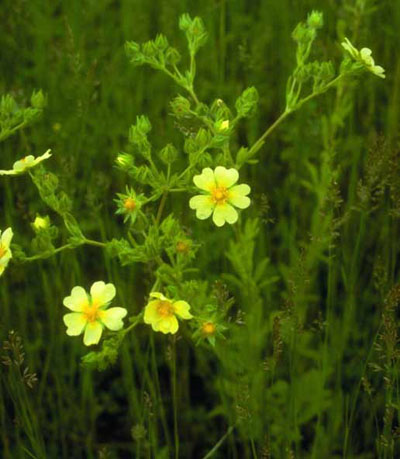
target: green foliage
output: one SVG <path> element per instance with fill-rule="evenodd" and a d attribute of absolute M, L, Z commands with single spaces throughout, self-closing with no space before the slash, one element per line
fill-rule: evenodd
<path fill-rule="evenodd" d="M 0 279 L 2 371 L 0 389 L 0 448 L 5 459 L 31 457 L 227 457 L 394 458 L 399 456 L 398 395 L 398 220 L 400 207 L 398 169 L 398 72 L 393 65 L 399 21 L 398 8 L 376 7 L 371 0 L 320 3 L 321 11 L 311 11 L 312 2 L 210 2 L 183 5 L 178 2 L 100 2 L 53 4 L 4 0 L 5 29 L 0 35 L 3 56 L 1 65 L 0 135 L 3 165 L 51 146 L 53 158 L 12 179 L 0 176 L 2 229 L 13 227 L 12 259 Z M 63 300 L 75 285 L 87 286 L 99 279 L 116 284 L 115 304 L 129 311 L 122 330 L 105 332 L 99 345 L 85 354 L 80 338 L 65 335 Z M 240 210 L 237 223 L 220 228 L 196 218 L 188 200 L 199 191 L 192 180 L 205 166 L 240 169 L 240 182 L 251 185 L 251 207 Z M 180 321 L 177 334 L 164 335 L 145 323 L 143 313 L 151 292 L 162 292 L 168 299 L 188 301 L 193 319 Z M 358 49 L 369 44 L 389 73 L 386 82 L 374 77 L 373 67 L 339 46 L 347 35 Z M 192 10 L 177 19 L 181 6 Z"/>
<path fill-rule="evenodd" d="M 41 115 L 46 104 L 46 99 L 42 91 L 40 90 L 32 93 L 30 101 L 31 107 L 24 108 L 19 106 L 14 98 L 9 94 L 1 96 L 0 103 L 0 143 L 18 131 L 18 130 L 35 122 Z"/>

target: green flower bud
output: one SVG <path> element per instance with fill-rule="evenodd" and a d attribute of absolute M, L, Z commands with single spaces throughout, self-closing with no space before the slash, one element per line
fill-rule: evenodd
<path fill-rule="evenodd" d="M 323 13 L 318 11 L 312 11 L 308 16 L 307 20 L 307 24 L 310 28 L 315 29 L 319 29 L 323 27 Z"/>
<path fill-rule="evenodd" d="M 259 98 L 258 93 L 255 87 L 250 87 L 243 91 L 243 92 L 236 101 L 235 106 L 239 117 L 250 117 L 254 115 L 257 108 Z"/>
<path fill-rule="evenodd" d="M 34 91 L 31 97 L 31 106 L 37 109 L 42 109 L 45 107 L 46 103 L 46 99 L 42 91 L 40 90 L 37 92 Z"/>
<path fill-rule="evenodd" d="M 196 135 L 195 140 L 196 145 L 198 150 L 203 149 L 207 147 L 211 140 L 211 136 L 209 132 L 206 130 L 202 128 L 200 128 Z"/>
<path fill-rule="evenodd" d="M 294 30 L 292 34 L 292 37 L 297 43 L 302 44 L 307 44 L 315 39 L 316 33 L 315 29 L 307 27 L 304 23 L 299 23 Z"/>
<path fill-rule="evenodd" d="M 189 14 L 185 13 L 186 14 L 181 15 L 179 19 L 179 28 L 183 31 L 185 31 L 189 29 L 192 24 L 192 20 Z"/>
<path fill-rule="evenodd" d="M 154 42 L 155 47 L 161 51 L 163 51 L 167 49 L 168 45 L 168 41 L 166 37 L 164 35 L 160 34 L 158 34 Z"/>
<path fill-rule="evenodd" d="M 169 47 L 166 52 L 165 59 L 166 57 L 166 62 L 172 65 L 175 65 L 179 63 L 181 59 L 181 56 L 179 52 L 175 48 L 171 47 Z"/>
<path fill-rule="evenodd" d="M 131 42 L 126 42 L 125 47 L 125 51 L 127 55 L 131 62 L 135 65 L 140 65 L 144 63 L 144 57 L 139 44 L 133 41 L 129 41 Z"/>
<path fill-rule="evenodd" d="M 2 97 L 1 96 L 0 105 L 0 112 L 5 115 L 13 113 L 17 108 L 16 102 L 15 101 L 13 97 L 8 94 Z"/>
<path fill-rule="evenodd" d="M 228 133 L 230 125 L 230 124 L 229 120 L 219 120 L 214 123 L 215 130 L 219 133 Z"/>
<path fill-rule="evenodd" d="M 158 50 L 157 49 L 153 41 L 148 41 L 142 45 L 142 51 L 145 58 L 150 59 L 150 60 L 155 58 L 157 55 Z"/>
<path fill-rule="evenodd" d="M 178 153 L 176 149 L 172 144 L 168 144 L 159 152 L 159 156 L 162 161 L 167 165 L 172 163 L 177 160 L 178 156 Z"/>
<path fill-rule="evenodd" d="M 133 161 L 133 156 L 127 153 L 119 153 L 115 161 L 118 166 L 125 170 L 131 168 L 133 165 L 134 159 Z"/>
<path fill-rule="evenodd" d="M 174 98 L 170 104 L 173 113 L 177 118 L 183 117 L 189 114 L 191 105 L 189 100 L 188 99 L 184 97 L 179 95 L 175 99 Z"/>
<path fill-rule="evenodd" d="M 146 134 L 150 132 L 152 127 L 150 122 L 148 118 L 144 115 L 142 115 L 137 117 L 136 122 L 137 127 L 142 133 Z"/>

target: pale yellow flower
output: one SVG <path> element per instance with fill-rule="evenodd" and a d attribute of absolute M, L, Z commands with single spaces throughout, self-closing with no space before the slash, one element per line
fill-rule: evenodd
<path fill-rule="evenodd" d="M 42 217 L 39 215 L 38 214 L 32 224 L 33 227 L 35 231 L 38 231 L 43 230 L 49 228 L 50 224 L 50 219 L 48 216 Z"/>
<path fill-rule="evenodd" d="M 110 303 L 115 296 L 116 292 L 115 286 L 111 283 L 106 284 L 102 281 L 98 281 L 93 284 L 88 295 L 84 288 L 77 286 L 72 289 L 70 296 L 64 298 L 63 305 L 74 312 L 64 315 L 63 320 L 67 328 L 67 335 L 72 336 L 78 336 L 84 332 L 84 344 L 88 346 L 99 343 L 104 326 L 113 331 L 117 331 L 123 328 L 123 323 L 122 319 L 127 315 L 127 310 L 120 307 L 115 307 L 107 309 Z"/>
<path fill-rule="evenodd" d="M 7 228 L 3 233 L 0 230 L 0 276 L 2 275 L 12 257 L 12 253 L 10 248 L 10 244 L 13 236 L 13 232 L 11 228 Z"/>
<path fill-rule="evenodd" d="M 363 48 L 360 50 L 354 47 L 348 38 L 345 38 L 345 41 L 341 43 L 343 48 L 348 52 L 353 59 L 357 61 L 361 64 L 369 71 L 377 76 L 381 78 L 385 78 L 385 72 L 384 68 L 378 65 L 375 65 L 375 62 L 373 58 L 371 49 L 367 48 Z"/>
<path fill-rule="evenodd" d="M 52 156 L 50 148 L 44 154 L 40 156 L 35 158 L 33 155 L 29 155 L 17 161 L 13 165 L 13 169 L 9 170 L 0 170 L 0 175 L 17 175 L 21 174 L 25 172 L 29 169 L 36 166 L 36 165 Z"/>
<path fill-rule="evenodd" d="M 210 168 L 204 168 L 200 175 L 195 175 L 193 179 L 194 184 L 200 189 L 206 192 L 205 194 L 197 195 L 191 198 L 189 202 L 190 208 L 196 209 L 196 217 L 202 220 L 209 218 L 212 213 L 214 223 L 220 227 L 226 223 L 233 224 L 238 220 L 238 213 L 235 208 L 246 209 L 250 204 L 250 200 L 247 196 L 251 191 L 250 187 L 246 184 L 235 185 L 239 177 L 238 171 L 234 168 L 228 169 L 219 165 L 214 171 Z"/>
<path fill-rule="evenodd" d="M 157 292 L 152 292 L 149 296 L 156 299 L 152 300 L 146 305 L 144 315 L 144 322 L 151 325 L 154 331 L 159 331 L 165 334 L 170 333 L 175 334 L 179 328 L 179 324 L 176 316 L 182 319 L 190 320 L 193 317 L 189 311 L 191 306 L 185 301 L 180 300 L 178 301 L 174 301 L 167 298 L 161 293 Z"/>

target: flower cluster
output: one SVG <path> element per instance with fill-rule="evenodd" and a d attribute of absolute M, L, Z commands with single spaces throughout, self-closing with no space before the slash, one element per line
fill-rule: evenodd
<path fill-rule="evenodd" d="M 375 75 L 381 78 L 385 78 L 385 72 L 384 68 L 378 65 L 375 65 L 375 62 L 373 58 L 371 49 L 367 48 L 363 48 L 360 50 L 354 47 L 348 38 L 345 38 L 345 41 L 341 43 L 343 48 L 347 51 L 354 60 L 358 62 L 369 71 Z"/>
<path fill-rule="evenodd" d="M 239 173 L 235 168 L 227 169 L 222 166 L 217 166 L 214 171 L 210 168 L 204 168 L 200 175 L 195 175 L 193 179 L 194 184 L 205 193 L 191 197 L 189 204 L 191 208 L 196 210 L 196 217 L 202 220 L 209 218 L 212 214 L 213 222 L 219 227 L 223 226 L 226 222 L 233 225 L 238 219 L 238 213 L 235 208 L 244 209 L 250 205 L 250 200 L 247 196 L 251 191 L 250 187 L 246 184 L 235 185 L 239 178 Z"/>
<path fill-rule="evenodd" d="M 2 275 L 12 257 L 12 253 L 10 248 L 10 244 L 13 236 L 13 232 L 11 228 L 7 228 L 3 233 L 0 230 L 0 276 Z"/>
<path fill-rule="evenodd" d="M 33 155 L 29 155 L 17 161 L 13 164 L 13 168 L 10 170 L 0 170 L 0 175 L 18 175 L 23 173 L 35 166 L 41 162 L 51 157 L 52 156 L 50 152 L 52 150 L 47 150 L 44 154 L 40 156 L 35 158 Z"/>

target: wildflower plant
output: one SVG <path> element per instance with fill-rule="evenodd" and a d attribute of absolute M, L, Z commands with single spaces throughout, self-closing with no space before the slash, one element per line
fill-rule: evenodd
<path fill-rule="evenodd" d="M 347 38 L 342 44 L 346 54 L 339 68 L 331 61 L 311 61 L 314 43 L 323 23 L 322 13 L 314 11 L 292 31 L 296 48 L 294 69 L 288 77 L 283 111 L 253 143 L 239 146 L 237 133 L 243 120 L 256 116 L 260 95 L 254 86 L 243 89 L 231 106 L 220 98 L 210 101 L 201 101 L 196 88 L 196 56 L 206 44 L 208 36 L 202 19 L 185 14 L 179 20 L 179 27 L 185 36 L 188 50 L 187 60 L 161 33 L 143 45 L 129 40 L 125 46 L 127 57 L 134 66 L 148 65 L 173 81 L 179 90 L 167 107 L 183 139 L 175 145 L 153 129 L 152 122 L 146 115 L 139 114 L 127 131 L 125 150 L 117 153 L 114 164 L 126 185 L 120 192 L 115 187 L 114 212 L 123 217 L 119 234 L 108 234 L 108 229 L 102 226 L 100 241 L 89 236 L 95 225 L 83 225 L 74 210 L 71 196 L 65 191 L 58 176 L 47 169 L 50 150 L 38 157 L 30 155 L 16 161 L 11 170 L 0 170 L 0 175 L 18 176 L 27 173 L 43 202 L 54 215 L 42 217 L 38 214 L 31 224 L 34 235 L 30 248 L 15 247 L 15 257 L 10 246 L 14 231 L 10 227 L 0 235 L 0 276 L 12 259 L 17 263 L 33 262 L 90 245 L 104 252 L 111 281 L 114 269 L 110 269 L 109 259 L 114 259 L 124 268 L 131 265 L 135 274 L 143 274 L 145 292 L 138 307 L 132 298 L 126 299 L 126 307 L 110 306 L 120 285 L 95 281 L 88 292 L 81 286 L 66 286 L 72 293 L 56 302 L 71 311 L 63 315 L 60 307 L 57 311 L 59 322 L 64 321 L 67 336 L 83 336 L 83 345 L 96 347 L 82 358 L 83 365 L 103 370 L 116 362 L 125 337 L 140 325 L 150 345 L 151 359 L 155 359 L 154 340 L 159 340 L 168 351 L 174 414 L 174 439 L 175 457 L 179 457 L 179 442 L 176 394 L 176 342 L 179 338 L 199 344 L 223 363 L 224 343 L 232 337 L 248 348 L 248 361 L 238 360 L 237 369 L 228 364 L 223 368 L 230 379 L 239 381 L 249 368 L 259 373 L 260 368 L 249 367 L 266 352 L 257 336 L 265 336 L 267 327 L 262 313 L 251 317 L 251 308 L 262 312 L 263 289 L 281 279 L 267 257 L 255 264 L 256 241 L 261 229 L 256 200 L 253 196 L 250 169 L 254 166 L 261 167 L 266 139 L 289 117 L 294 115 L 308 102 L 352 79 L 362 68 L 381 78 L 385 78 L 383 68 L 376 65 L 368 47 L 358 51 Z M 287 324 L 288 344 L 294 348 L 293 330 L 301 330 L 302 312 L 294 312 L 290 298 L 285 298 L 287 308 L 275 322 L 274 339 L 282 347 L 280 322 Z M 207 274 L 207 256 L 210 264 L 225 266 L 221 277 L 229 286 L 228 294 L 221 288 L 217 295 Z M 267 397 L 278 399 L 283 407 L 289 398 L 284 387 L 276 388 L 273 374 L 267 376 L 272 388 Z M 35 116 L 19 119 L 2 125 L 4 139 Z M 45 96 L 39 91 L 30 100 L 36 111 L 44 109 Z M 4 97 L 0 104 L 0 113 L 13 113 L 11 99 Z M 293 296 L 297 295 L 306 282 L 293 283 Z M 259 389 L 256 382 L 265 377 L 260 376 L 249 389 L 253 394 Z M 230 408 L 230 417 L 239 423 L 241 417 Z M 246 420 L 252 417 L 252 406 L 246 406 Z M 297 442 L 297 430 L 286 444 Z M 129 281 L 133 290 L 137 286 L 134 275 Z M 318 175 L 310 164 L 311 175 L 317 181 Z M 215 223 L 212 228 L 203 221 L 209 218 Z M 251 305 L 243 311 L 240 304 Z M 234 400 L 233 389 L 228 398 Z M 241 332 L 244 338 L 236 339 Z M 251 444 L 254 458 L 255 446 Z"/>

